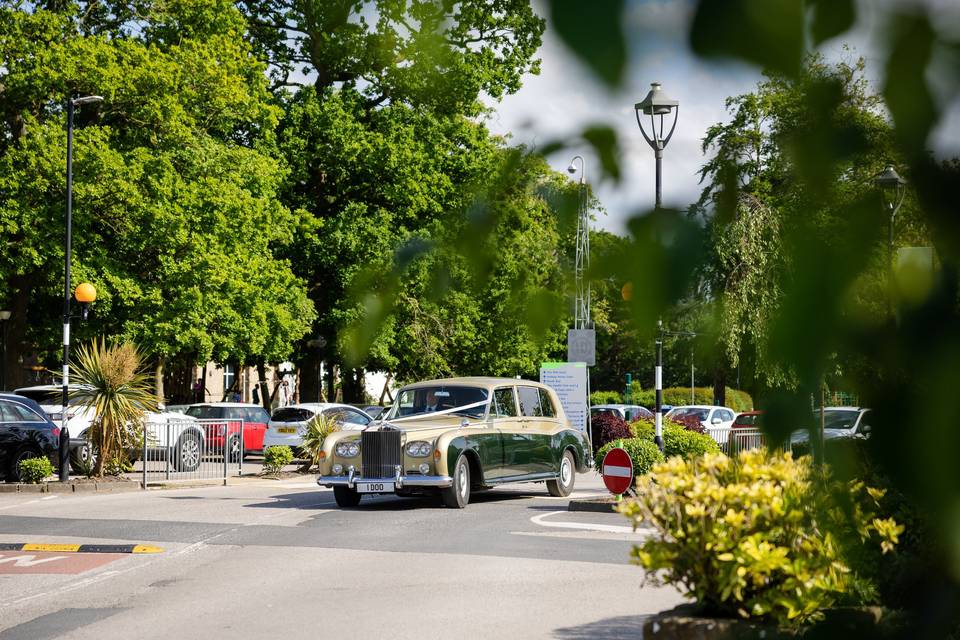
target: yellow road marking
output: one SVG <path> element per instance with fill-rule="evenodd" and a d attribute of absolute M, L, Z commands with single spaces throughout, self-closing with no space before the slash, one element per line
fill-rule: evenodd
<path fill-rule="evenodd" d="M 165 550 L 159 547 L 147 545 L 135 545 L 133 548 L 132 553 L 161 553 Z"/>
<path fill-rule="evenodd" d="M 21 551 L 57 552 L 77 552 L 81 545 L 75 544 L 24 544 Z"/>

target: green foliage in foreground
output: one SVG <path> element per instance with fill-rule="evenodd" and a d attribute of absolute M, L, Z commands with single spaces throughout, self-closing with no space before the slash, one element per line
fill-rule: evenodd
<path fill-rule="evenodd" d="M 20 461 L 18 467 L 20 481 L 27 484 L 36 484 L 41 482 L 54 473 L 54 468 L 51 462 L 45 457 L 41 456 Z"/>
<path fill-rule="evenodd" d="M 292 450 L 289 446 L 271 446 L 264 451 L 263 474 L 277 474 L 286 466 L 292 463 L 294 458 Z"/>
<path fill-rule="evenodd" d="M 858 482 L 841 483 L 816 473 L 808 456 L 795 461 L 790 454 L 771 457 L 763 450 L 755 450 L 730 458 L 718 453 L 688 460 L 675 457 L 655 466 L 651 474 L 639 482 L 637 499 L 626 502 L 618 510 L 637 526 L 653 527 L 658 533 L 632 550 L 633 561 L 649 572 L 646 579 L 655 584 L 671 584 L 718 614 L 795 625 L 818 619 L 823 610 L 834 606 L 867 604 L 876 601 L 876 587 L 853 561 L 862 557 L 863 546 L 878 550 L 871 561 L 893 550 L 903 529 L 893 518 L 883 518 L 878 509 L 883 492 Z"/>

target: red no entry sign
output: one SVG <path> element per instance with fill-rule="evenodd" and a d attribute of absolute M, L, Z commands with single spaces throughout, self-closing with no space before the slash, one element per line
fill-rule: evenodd
<path fill-rule="evenodd" d="M 632 486 L 634 476 L 632 460 L 623 448 L 612 448 L 605 456 L 602 463 L 601 471 L 605 486 L 614 494 L 623 494 Z"/>

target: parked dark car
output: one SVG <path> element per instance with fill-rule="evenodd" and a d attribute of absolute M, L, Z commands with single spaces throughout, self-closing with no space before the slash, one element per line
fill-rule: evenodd
<path fill-rule="evenodd" d="M 26 459 L 45 456 L 55 465 L 58 461 L 58 447 L 60 430 L 47 416 L 37 403 L 29 398 L 7 393 L 0 393 L 0 473 L 4 474 L 7 480 L 19 481 L 19 462 Z"/>
<path fill-rule="evenodd" d="M 762 428 L 764 411 L 760 410 L 753 410 L 738 414 L 733 423 L 732 428 L 746 428 L 757 429 Z"/>

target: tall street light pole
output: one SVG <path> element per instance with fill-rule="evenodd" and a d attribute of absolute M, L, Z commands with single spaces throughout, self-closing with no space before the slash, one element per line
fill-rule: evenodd
<path fill-rule="evenodd" d="M 0 342 L 0 391 L 4 391 L 6 387 L 6 361 L 7 357 L 6 350 L 6 335 L 7 331 L 6 326 L 12 314 L 10 310 L 0 310 L 0 333 L 2 333 L 2 342 Z"/>
<path fill-rule="evenodd" d="M 67 179 L 65 242 L 65 263 L 63 337 L 62 398 L 61 429 L 59 439 L 59 480 L 66 483 L 69 479 L 69 427 L 68 402 L 71 302 L 71 262 L 72 240 L 72 172 L 74 115 L 75 108 L 87 104 L 96 103 L 104 100 L 100 95 L 67 99 Z"/>
<path fill-rule="evenodd" d="M 679 102 L 668 97 L 663 91 L 659 82 L 653 82 L 651 92 L 640 102 L 635 104 L 635 113 L 642 135 L 655 153 L 656 178 L 656 190 L 655 205 L 656 209 L 660 209 L 662 200 L 662 162 L 663 152 L 674 132 L 678 120 Z M 668 132 L 664 135 L 666 128 L 665 118 L 673 112 L 673 122 Z M 649 134 L 645 129 L 641 115 L 649 116 L 651 130 Z"/>
<path fill-rule="evenodd" d="M 894 269 L 893 258 L 894 236 L 894 224 L 895 218 L 904 200 L 906 188 L 906 181 L 896 171 L 891 164 L 873 180 L 880 191 L 884 211 L 889 214 L 888 253 L 887 259 L 888 275 L 888 303 L 891 316 L 893 313 L 893 281 Z"/>

